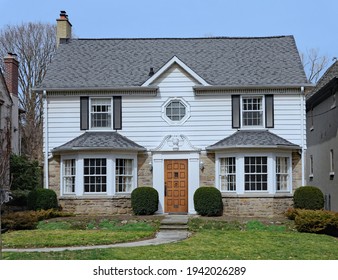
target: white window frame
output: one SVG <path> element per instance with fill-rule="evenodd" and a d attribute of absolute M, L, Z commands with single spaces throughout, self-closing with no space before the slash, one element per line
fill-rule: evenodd
<path fill-rule="evenodd" d="M 244 158 L 244 191 L 247 192 L 267 192 L 269 187 L 269 179 L 268 181 L 269 175 L 269 167 L 268 156 L 249 156 L 245 155 Z M 262 158 L 266 159 L 266 172 L 252 172 L 250 171 L 246 172 L 246 161 L 245 163 L 246 158 L 254 158 L 258 159 L 259 158 L 264 159 Z M 263 190 L 263 185 L 261 190 L 259 190 L 257 189 L 257 185 L 260 181 L 263 184 L 264 181 L 262 179 L 261 181 L 257 180 L 253 181 L 256 185 L 256 187 L 253 191 L 252 189 L 246 190 L 246 185 L 247 181 L 246 180 L 246 176 L 252 176 L 250 175 L 259 176 L 266 176 L 266 182 L 265 180 L 266 185 L 266 189 L 264 189 Z M 256 170 L 259 166 L 256 161 L 254 166 Z M 248 182 L 252 182 L 250 178 L 250 181 Z"/>
<path fill-rule="evenodd" d="M 275 178 L 276 182 L 275 183 L 276 188 L 276 192 L 281 193 L 287 192 L 288 194 L 292 189 L 292 182 L 291 178 L 292 170 L 292 159 L 290 155 L 284 154 L 277 154 L 275 158 L 275 171 L 276 169 Z M 279 173 L 277 171 L 278 158 L 286 158 L 287 160 L 287 172 Z M 278 184 L 277 175 L 287 176 L 287 180 L 285 181 L 287 185 L 286 189 L 280 190 L 278 190 Z"/>
<path fill-rule="evenodd" d="M 218 189 L 223 193 L 234 193 L 238 195 L 245 195 L 258 194 L 262 196 L 272 194 L 283 193 L 292 194 L 292 156 L 291 151 L 287 152 L 277 153 L 273 151 L 268 151 L 263 153 L 258 150 L 245 153 L 239 150 L 228 153 L 217 153 L 215 161 L 215 183 Z M 251 190 L 245 191 L 245 157 L 267 157 L 267 190 Z M 221 184 L 221 158 L 234 157 L 236 158 L 236 191 L 227 191 L 222 189 Z M 288 189 L 281 191 L 277 191 L 276 171 L 276 157 L 287 157 L 289 165 L 288 168 Z"/>
<path fill-rule="evenodd" d="M 92 130 L 112 130 L 113 124 L 113 98 L 109 97 L 93 97 L 89 98 L 89 129 Z M 110 125 L 105 127 L 94 126 L 92 125 L 93 117 L 92 115 L 94 114 L 98 114 L 98 112 L 93 112 L 92 109 L 93 104 L 95 101 L 99 101 L 100 100 L 110 100 L 110 111 L 107 112 L 108 117 L 110 114 Z"/>
<path fill-rule="evenodd" d="M 84 189 L 84 193 L 89 194 L 103 194 L 107 193 L 107 172 L 108 174 L 107 158 L 103 157 L 98 157 L 96 158 L 84 158 L 83 161 L 83 177 L 84 183 L 83 187 Z M 85 163 L 86 160 L 90 161 L 89 162 L 93 160 L 98 161 L 105 161 L 105 165 L 99 166 L 101 165 L 92 165 L 86 166 Z M 92 181 L 91 179 L 95 177 L 95 182 L 90 182 L 89 181 L 89 186 L 90 190 L 86 191 L 86 182 L 85 178 L 88 178 Z M 85 174 L 85 168 L 88 168 L 90 171 L 93 167 L 94 171 L 95 169 L 94 173 L 89 172 L 88 174 Z M 95 189 L 93 192 L 91 189 L 91 185 L 94 185 Z M 99 186 L 101 190 L 97 191 L 97 186 Z M 99 167 L 101 172 L 97 172 L 96 171 Z M 105 179 L 100 182 L 96 179 L 101 179 Z M 105 172 L 101 171 L 103 169 L 105 169 Z M 105 191 L 104 188 L 104 184 L 105 186 Z"/>
<path fill-rule="evenodd" d="M 118 193 L 131 193 L 133 184 L 134 177 L 133 170 L 133 159 L 123 158 L 119 158 L 119 157 L 115 159 L 115 192 Z M 131 162 L 131 165 L 126 168 L 126 161 Z M 118 169 L 123 169 L 124 173 L 120 173 Z M 125 186 L 121 188 L 125 190 L 119 190 L 120 185 Z M 119 162 L 123 162 L 123 165 L 117 165 L 121 163 Z M 128 185 L 130 186 L 128 188 L 127 185 Z"/>
<path fill-rule="evenodd" d="M 61 170 L 65 169 L 63 168 L 65 160 L 75 159 L 75 169 L 76 173 L 75 182 L 75 192 L 71 194 L 79 197 L 100 196 L 108 196 L 123 195 L 130 194 L 137 186 L 137 153 L 128 153 L 114 152 L 114 154 L 110 154 L 99 152 L 97 153 L 91 153 L 72 155 L 61 155 Z M 85 192 L 84 181 L 84 159 L 97 159 L 100 158 L 106 158 L 106 192 Z M 116 192 L 116 159 L 128 159 L 132 160 L 132 181 L 131 190 L 128 192 Z M 60 192 L 61 196 L 70 194 L 64 191 L 63 183 L 63 172 L 60 172 L 60 180 L 62 187 L 60 188 Z"/>
<path fill-rule="evenodd" d="M 61 178 L 62 185 L 62 189 L 64 194 L 75 194 L 76 178 L 76 159 L 74 158 L 70 158 L 68 159 L 64 159 L 62 162 L 61 171 L 62 169 L 62 175 L 61 173 L 62 179 Z M 70 182 L 71 186 L 68 185 Z M 70 192 L 69 188 L 71 188 Z"/>
<path fill-rule="evenodd" d="M 236 192 L 236 157 L 234 156 L 229 156 L 225 157 L 220 157 L 219 160 L 219 175 L 220 189 L 221 191 L 230 192 Z M 235 172 L 232 172 L 229 170 L 231 165 L 235 170 Z M 234 160 L 234 165 L 229 163 L 229 159 Z M 223 161 L 224 163 L 224 168 L 223 165 Z"/>
<path fill-rule="evenodd" d="M 181 125 L 185 123 L 190 117 L 190 106 L 188 102 L 187 102 L 182 98 L 175 97 L 173 98 L 169 98 L 162 106 L 162 118 L 170 125 Z M 167 116 L 167 107 L 173 102 L 180 102 L 185 108 L 185 116 L 181 118 L 183 119 L 177 120 L 173 120 Z"/>
<path fill-rule="evenodd" d="M 240 102 L 240 114 L 241 124 L 241 128 L 248 129 L 260 129 L 265 127 L 265 100 L 264 95 L 241 95 Z M 244 122 L 244 113 L 246 112 L 261 112 L 261 125 L 245 125 Z M 244 99 L 261 99 L 261 110 L 249 110 L 245 111 L 244 108 Z"/>

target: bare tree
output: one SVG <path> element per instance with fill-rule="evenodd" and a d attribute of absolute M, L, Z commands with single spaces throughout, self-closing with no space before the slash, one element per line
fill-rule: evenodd
<path fill-rule="evenodd" d="M 328 57 L 324 55 L 320 55 L 318 49 L 311 49 L 306 51 L 306 54 L 302 53 L 301 54 L 301 60 L 309 81 L 310 82 L 316 83 L 321 76 L 322 72 L 325 70 L 328 65 Z"/>
<path fill-rule="evenodd" d="M 56 50 L 56 29 L 55 25 L 39 23 L 27 23 L 15 26 L 7 25 L 0 32 L 0 62 L 3 66 L 2 58 L 9 52 L 17 54 L 19 62 L 19 101 L 21 109 L 25 112 L 21 121 L 22 145 L 22 153 L 31 159 L 42 160 L 42 129 L 43 121 L 42 117 L 43 109 L 42 96 L 31 91 L 31 89 L 39 84 L 44 77 L 48 66 Z"/>

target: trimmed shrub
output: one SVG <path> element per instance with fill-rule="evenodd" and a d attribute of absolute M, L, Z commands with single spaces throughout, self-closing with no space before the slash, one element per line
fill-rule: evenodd
<path fill-rule="evenodd" d="M 151 215 L 155 213 L 158 209 L 159 198 L 157 190 L 151 187 L 141 187 L 134 189 L 131 194 L 131 204 L 133 211 L 135 215 Z"/>
<path fill-rule="evenodd" d="M 295 220 L 295 218 L 297 214 L 299 209 L 292 208 L 288 208 L 286 212 L 285 211 L 285 216 L 290 220 Z"/>
<path fill-rule="evenodd" d="M 324 196 L 322 192 L 319 188 L 311 186 L 302 186 L 295 190 L 294 196 L 293 197 L 294 207 L 296 208 L 314 210 L 319 210 L 324 208 Z"/>
<path fill-rule="evenodd" d="M 199 215 L 206 216 L 218 216 L 222 215 L 223 209 L 223 205 L 221 193 L 219 190 L 213 187 L 200 187 L 195 191 L 194 196 L 194 205 L 195 209 Z"/>
<path fill-rule="evenodd" d="M 316 233 L 321 234 L 325 234 L 334 236 L 338 236 L 338 213 L 330 211 L 320 210 L 298 210 L 296 215 L 295 220 L 296 229 L 300 232 Z"/>
<path fill-rule="evenodd" d="M 28 195 L 27 201 L 27 205 L 29 210 L 38 210 L 43 209 L 45 210 L 50 209 L 54 209 L 58 208 L 57 196 L 55 192 L 53 190 L 47 189 L 38 189 L 31 191 Z"/>

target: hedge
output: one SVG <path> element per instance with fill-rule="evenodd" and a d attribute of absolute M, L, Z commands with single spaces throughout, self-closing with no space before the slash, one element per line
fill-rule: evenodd
<path fill-rule="evenodd" d="M 313 210 L 319 210 L 324 208 L 324 196 L 322 192 L 319 188 L 312 186 L 302 186 L 295 190 L 294 197 L 293 195 L 294 208 L 306 209 Z"/>

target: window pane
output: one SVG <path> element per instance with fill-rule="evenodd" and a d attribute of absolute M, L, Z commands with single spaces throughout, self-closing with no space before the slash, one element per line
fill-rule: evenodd
<path fill-rule="evenodd" d="M 276 183 L 277 191 L 288 191 L 289 179 L 289 170 L 288 172 L 289 166 L 289 158 L 287 157 L 276 157 Z"/>
<path fill-rule="evenodd" d="M 267 189 L 267 157 L 245 157 L 244 163 L 245 176 L 244 175 L 245 181 L 245 190 L 248 191 L 266 191 Z"/>
<path fill-rule="evenodd" d="M 236 158 L 234 157 L 229 157 L 225 158 L 221 158 L 220 161 L 220 177 L 221 191 L 236 191 Z"/>
<path fill-rule="evenodd" d="M 64 193 L 74 193 L 75 191 L 75 176 L 76 172 L 75 167 L 75 159 L 71 159 L 69 160 L 64 160 L 63 163 L 63 187 Z"/>
<path fill-rule="evenodd" d="M 100 98 L 96 99 L 91 99 L 91 127 L 94 128 L 110 128 L 111 126 L 111 99 L 109 98 Z"/>
<path fill-rule="evenodd" d="M 133 181 L 133 160 L 131 159 L 116 159 L 116 183 L 115 181 L 116 187 L 116 192 L 130 192 L 132 191 Z"/>
<path fill-rule="evenodd" d="M 100 158 L 102 159 L 84 159 L 84 188 L 85 192 L 106 192 L 106 167 L 107 163 L 105 158 Z"/>
<path fill-rule="evenodd" d="M 246 97 L 242 99 L 242 110 L 243 126 L 262 126 L 263 124 L 263 114 L 262 97 Z"/>
<path fill-rule="evenodd" d="M 174 121 L 179 121 L 185 117 L 186 113 L 186 108 L 184 104 L 180 101 L 171 101 L 166 107 L 166 116 L 170 119 Z"/>

